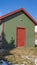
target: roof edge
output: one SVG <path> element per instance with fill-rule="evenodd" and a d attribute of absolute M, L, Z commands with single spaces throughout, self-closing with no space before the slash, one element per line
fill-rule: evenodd
<path fill-rule="evenodd" d="M 26 16 L 30 19 L 31 19 L 34 24 L 37 25 L 37 23 L 35 19 L 23 8 L 21 8 L 19 9 L 14 11 L 4 15 L 0 17 L 0 21 L 1 20 L 9 16 L 19 12 L 22 11 L 23 11 Z"/>

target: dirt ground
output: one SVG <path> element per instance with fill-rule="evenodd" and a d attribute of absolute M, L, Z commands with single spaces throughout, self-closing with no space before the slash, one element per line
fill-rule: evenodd
<path fill-rule="evenodd" d="M 34 47 L 29 48 L 19 47 L 21 48 L 16 48 L 10 51 L 11 55 L 5 56 L 5 60 L 6 58 L 9 62 L 21 65 L 21 64 L 30 65 L 36 65 L 34 60 L 37 58 L 37 48 L 32 48 Z"/>

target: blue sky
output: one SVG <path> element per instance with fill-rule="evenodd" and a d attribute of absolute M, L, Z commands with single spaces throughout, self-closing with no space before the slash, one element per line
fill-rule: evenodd
<path fill-rule="evenodd" d="M 37 0 L 0 0 L 0 16 L 4 15 L 15 10 L 19 9 L 20 8 L 24 8 L 36 21 L 37 19 Z"/>

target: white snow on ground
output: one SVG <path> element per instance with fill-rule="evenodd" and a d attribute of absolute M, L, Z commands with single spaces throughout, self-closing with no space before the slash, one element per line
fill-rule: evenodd
<path fill-rule="evenodd" d="M 37 65 L 37 57 L 33 57 L 25 56 L 20 56 L 25 59 L 26 58 L 30 60 L 34 61 L 35 65 Z"/>
<path fill-rule="evenodd" d="M 37 57 L 35 60 L 35 65 L 37 65 Z"/>
<path fill-rule="evenodd" d="M 35 62 L 35 65 L 37 65 L 37 57 L 33 57 L 25 56 L 21 56 L 22 58 L 26 58 Z M 0 65 L 8 65 L 5 61 L 1 60 L 0 63 Z M 20 64 L 11 64 L 14 65 L 18 65 Z M 21 64 L 21 65 L 25 65 L 25 63 Z M 1 64 L 1 62 L 2 62 L 2 63 Z"/>
<path fill-rule="evenodd" d="M 5 61 L 1 60 L 0 61 L 0 65 L 8 65 Z"/>

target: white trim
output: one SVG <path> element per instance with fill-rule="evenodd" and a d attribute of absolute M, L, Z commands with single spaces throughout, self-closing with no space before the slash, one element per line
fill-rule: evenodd
<path fill-rule="evenodd" d="M 37 32 L 37 24 L 35 27 L 35 32 Z"/>
<path fill-rule="evenodd" d="M 37 45 L 37 40 L 35 40 L 35 45 Z"/>

